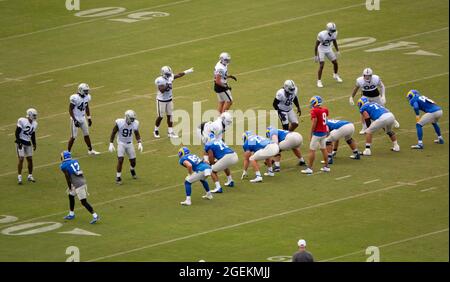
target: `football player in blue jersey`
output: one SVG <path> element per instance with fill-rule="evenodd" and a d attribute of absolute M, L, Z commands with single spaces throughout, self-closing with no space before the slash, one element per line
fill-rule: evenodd
<path fill-rule="evenodd" d="M 328 164 L 333 164 L 333 159 L 337 152 L 340 138 L 341 140 L 343 137 L 351 149 L 353 153 L 350 158 L 358 160 L 360 159 L 360 154 L 358 150 L 356 141 L 352 137 L 354 133 L 355 129 L 354 125 L 350 122 L 345 120 L 327 119 L 326 123 L 329 130 L 329 134 L 326 140 L 326 144 L 328 153 Z"/>
<path fill-rule="evenodd" d="M 274 176 L 272 165 L 272 158 L 279 153 L 279 148 L 277 144 L 270 140 L 260 136 L 254 134 L 250 131 L 246 131 L 243 135 L 243 143 L 244 156 L 243 171 L 241 179 L 248 177 L 247 170 L 250 163 L 251 163 L 256 175 L 256 177 L 249 182 L 253 183 L 262 182 L 263 180 L 259 168 L 257 161 L 261 160 L 265 160 L 265 163 L 268 169 L 266 173 L 263 174 L 266 176 Z"/>
<path fill-rule="evenodd" d="M 358 105 L 362 118 L 365 122 L 368 128 L 365 130 L 366 136 L 366 148 L 363 152 L 363 155 L 370 156 L 371 152 L 372 134 L 379 129 L 383 128 L 391 140 L 393 144 L 393 148 L 391 150 L 396 152 L 400 151 L 400 147 L 398 144 L 396 135 L 392 128 L 395 124 L 395 116 L 386 108 L 374 102 L 369 102 L 366 97 L 361 97 L 358 101 Z"/>
<path fill-rule="evenodd" d="M 206 180 L 207 177 L 211 175 L 211 169 L 210 165 L 206 163 L 200 158 L 196 155 L 190 153 L 189 149 L 186 147 L 181 147 L 178 152 L 179 160 L 179 164 L 187 169 L 189 175 L 185 179 L 184 185 L 185 185 L 186 196 L 186 200 L 180 203 L 182 205 L 191 206 L 191 187 L 192 183 L 199 181 L 201 182 L 206 192 L 206 193 L 202 198 L 211 200 L 213 197 L 210 191 L 208 183 Z"/>
<path fill-rule="evenodd" d="M 434 129 L 438 137 L 439 138 L 433 141 L 438 144 L 444 144 L 444 140 L 441 134 L 440 128 L 438 124 L 438 120 L 442 117 L 443 113 L 442 109 L 432 100 L 427 97 L 422 95 L 416 90 L 410 90 L 407 94 L 407 98 L 411 107 L 413 108 L 416 115 L 416 128 L 418 140 L 418 144 L 410 146 L 413 149 L 424 149 L 422 138 L 423 140 L 423 126 L 429 123 L 432 123 Z M 420 117 L 420 111 L 424 112 L 424 116 Z"/>
<path fill-rule="evenodd" d="M 61 153 L 61 162 L 60 168 L 65 176 L 67 182 L 69 195 L 69 214 L 63 219 L 71 220 L 75 218 L 74 208 L 75 206 L 75 196 L 77 196 L 83 206 L 92 214 L 93 218 L 90 222 L 92 224 L 96 223 L 99 219 L 99 216 L 95 213 L 93 208 L 87 201 L 87 186 L 85 178 L 79 164 L 78 160 L 72 159 L 70 151 L 65 151 Z"/>
<path fill-rule="evenodd" d="M 218 138 L 212 133 L 210 136 L 209 141 L 204 145 L 205 156 L 211 166 L 212 170 L 211 177 L 215 184 L 215 189 L 210 192 L 215 193 L 223 193 L 217 173 L 221 171 L 224 171 L 227 177 L 227 181 L 224 185 L 228 187 L 234 187 L 234 182 L 231 175 L 230 167 L 238 162 L 238 155 L 231 148 L 226 145 L 222 139 Z"/>
<path fill-rule="evenodd" d="M 268 127 L 266 131 L 266 137 L 271 140 L 279 146 L 280 153 L 274 157 L 274 172 L 278 172 L 281 170 L 280 165 L 281 155 L 281 151 L 292 150 L 295 155 L 298 159 L 298 164 L 301 166 L 306 164 L 303 158 L 301 153 L 300 148 L 303 142 L 303 138 L 301 134 L 296 132 L 286 131 L 288 130 L 279 129 L 272 127 Z"/>

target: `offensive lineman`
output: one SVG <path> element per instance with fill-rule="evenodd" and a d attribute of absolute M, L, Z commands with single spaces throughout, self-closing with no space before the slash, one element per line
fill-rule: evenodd
<path fill-rule="evenodd" d="M 319 63 L 317 87 L 322 88 L 323 86 L 321 79 L 324 65 L 325 57 L 326 57 L 332 62 L 334 70 L 333 78 L 340 83 L 344 81 L 339 77 L 338 72 L 338 67 L 337 58 L 340 54 L 339 49 L 336 38 L 337 38 L 337 32 L 335 23 L 331 22 L 326 25 L 326 30 L 319 32 L 316 42 L 314 51 L 315 55 L 314 60 Z M 336 55 L 332 49 L 331 44 L 332 42 L 336 50 Z"/>
<path fill-rule="evenodd" d="M 68 142 L 68 151 L 71 152 L 71 150 L 78 133 L 78 128 L 81 128 L 83 132 L 85 142 L 88 148 L 88 155 L 96 155 L 101 154 L 93 149 L 89 135 L 89 131 L 88 127 L 91 127 L 92 123 L 90 112 L 89 103 L 91 99 L 90 90 L 89 85 L 85 83 L 81 83 L 78 87 L 77 93 L 70 96 L 69 113 L 71 121 L 70 123 L 71 131 L 71 136 Z M 87 125 L 86 121 L 85 114 L 87 114 Z"/>
<path fill-rule="evenodd" d="M 167 116 L 168 134 L 168 138 L 179 138 L 173 131 L 173 124 L 172 120 L 173 108 L 173 102 L 172 85 L 174 80 L 184 76 L 184 75 L 192 73 L 194 70 L 191 68 L 180 73 L 174 75 L 171 68 L 168 66 L 163 66 L 161 69 L 161 76 L 157 77 L 155 81 L 155 85 L 157 86 L 157 92 L 156 101 L 157 113 L 158 115 L 155 122 L 155 127 L 153 133 L 155 138 L 160 138 L 159 127 L 163 118 L 164 114 Z"/>
<path fill-rule="evenodd" d="M 374 74 L 371 68 L 365 68 L 361 76 L 356 79 L 356 84 L 350 97 L 349 100 L 350 105 L 353 106 L 355 105 L 354 98 L 360 88 L 362 92 L 362 96 L 367 98 L 370 102 L 374 102 L 380 105 L 385 106 L 386 103 L 385 90 L 386 89 L 381 79 L 378 75 Z M 365 123 L 366 122 L 362 121 L 362 128 L 359 134 L 363 135 L 366 128 Z M 395 121 L 394 128 L 400 128 L 399 122 Z"/>
<path fill-rule="evenodd" d="M 360 155 L 358 150 L 356 141 L 352 137 L 355 129 L 353 123 L 345 120 L 327 119 L 326 123 L 329 130 L 329 134 L 326 140 L 326 144 L 328 153 L 328 164 L 333 164 L 333 159 L 337 152 L 339 144 L 339 139 L 344 138 L 346 142 L 349 146 L 353 153 L 350 157 L 351 159 L 360 160 Z"/>
<path fill-rule="evenodd" d="M 15 138 L 16 148 L 18 159 L 18 184 L 21 185 L 22 183 L 22 170 L 24 158 L 28 159 L 27 160 L 28 168 L 28 175 L 27 180 L 30 182 L 36 182 L 32 175 L 33 167 L 33 163 L 32 159 L 33 151 L 36 150 L 36 138 L 35 134 L 38 124 L 36 121 L 37 117 L 37 111 L 33 108 L 29 108 L 26 112 L 26 117 L 19 118 L 17 124 L 15 134 Z"/>
<path fill-rule="evenodd" d="M 138 143 L 138 149 L 141 153 L 143 150 L 140 134 L 138 129 L 139 125 L 139 122 L 136 118 L 136 113 L 132 110 L 127 110 L 125 113 L 125 118 L 120 118 L 115 121 L 115 125 L 112 131 L 110 139 L 109 151 L 111 152 L 115 151 L 114 144 L 114 139 L 117 132 L 119 133 L 117 138 L 118 150 L 117 149 L 118 159 L 116 177 L 116 184 L 120 185 L 122 182 L 121 175 L 123 162 L 124 160 L 124 155 L 127 154 L 129 159 L 130 165 L 130 172 L 134 180 L 137 176 L 135 171 L 136 161 L 136 154 L 134 148 L 133 139 L 132 135 L 134 131 L 135 136 Z"/>
<path fill-rule="evenodd" d="M 301 111 L 297 95 L 298 89 L 293 80 L 286 80 L 282 88 L 277 91 L 276 96 L 273 102 L 273 107 L 277 111 L 284 130 L 294 131 L 298 126 L 298 119 L 296 115 L 293 110 L 292 104 L 294 103 L 297 109 L 298 116 L 301 116 Z"/>
<path fill-rule="evenodd" d="M 228 74 L 228 65 L 231 61 L 231 57 L 229 53 L 223 52 L 219 55 L 219 62 L 215 65 L 214 76 L 214 90 L 218 97 L 218 109 L 219 114 L 220 114 L 226 111 L 232 106 L 233 100 L 231 93 L 231 88 L 228 84 L 228 77 L 236 81 L 237 81 L 236 77 Z"/>
<path fill-rule="evenodd" d="M 274 157 L 274 172 L 278 172 L 281 170 L 280 165 L 281 155 L 281 151 L 292 150 L 295 155 L 298 159 L 298 165 L 302 166 L 306 164 L 300 150 L 300 146 L 301 146 L 303 142 L 303 138 L 301 134 L 297 132 L 292 132 L 271 127 L 268 127 L 266 131 L 266 137 L 270 139 L 279 146 L 280 153 Z"/>

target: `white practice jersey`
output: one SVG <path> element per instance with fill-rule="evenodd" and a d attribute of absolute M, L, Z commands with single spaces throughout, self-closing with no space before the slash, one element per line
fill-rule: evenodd
<path fill-rule="evenodd" d="M 210 134 L 213 133 L 215 133 L 215 137 L 219 139 L 222 139 L 222 137 L 225 131 L 224 125 L 223 124 L 221 118 L 217 118 L 216 120 L 208 122 L 204 125 L 203 133 L 203 137 L 207 139 L 208 139 Z"/>
<path fill-rule="evenodd" d="M 322 30 L 324 31 L 319 32 L 317 38 L 317 39 L 320 43 L 318 47 L 318 50 L 322 52 L 327 52 L 332 51 L 332 44 L 333 40 L 336 40 L 338 31 L 330 34 L 327 30 Z"/>
<path fill-rule="evenodd" d="M 74 94 L 70 96 L 70 103 L 74 105 L 75 106 L 73 110 L 74 115 L 75 117 L 78 121 L 82 121 L 84 120 L 86 108 L 91 100 L 91 96 L 90 94 L 86 95 L 83 97 L 78 94 Z"/>
<path fill-rule="evenodd" d="M 291 110 L 292 110 L 293 106 L 292 106 L 294 98 L 297 97 L 298 89 L 296 86 L 294 93 L 292 93 L 292 94 L 285 91 L 284 88 L 279 89 L 276 94 L 276 99 L 280 102 L 278 103 L 278 107 L 281 111 L 285 111 L 287 112 Z"/>
<path fill-rule="evenodd" d="M 227 82 L 227 75 L 228 77 L 227 70 L 227 65 L 223 65 L 220 61 L 216 64 L 214 72 L 214 76 L 216 79 L 216 76 L 220 76 L 223 84 L 226 84 Z"/>
<path fill-rule="evenodd" d="M 118 128 L 118 134 L 117 141 L 121 143 L 127 144 L 132 143 L 133 139 L 133 132 L 138 131 L 139 124 L 139 120 L 135 120 L 130 124 L 128 124 L 124 118 L 120 118 L 116 120 L 116 124 Z"/>
<path fill-rule="evenodd" d="M 34 131 L 35 132 L 36 131 L 38 124 L 37 122 L 33 120 L 31 123 L 30 123 L 28 118 L 22 118 L 19 118 L 17 123 L 17 127 L 21 128 L 21 131 L 19 137 L 22 140 L 27 142 L 27 143 L 31 141 L 31 137 Z"/>
<path fill-rule="evenodd" d="M 364 96 L 371 97 L 378 96 L 379 94 L 378 87 L 380 86 L 381 87 L 382 86 L 382 82 L 379 76 L 377 75 L 372 75 L 372 77 L 370 81 L 366 81 L 363 76 L 357 78 L 356 82 L 356 86 L 360 88 L 362 91 Z"/>
<path fill-rule="evenodd" d="M 156 98 L 158 101 L 165 102 L 171 101 L 173 97 L 172 90 L 172 86 L 174 78 L 174 76 L 172 73 L 171 77 L 167 78 L 162 76 L 160 76 L 155 80 L 155 84 L 157 87 L 157 96 Z M 159 89 L 159 85 L 160 86 L 163 85 L 166 87 L 166 91 L 162 93 Z"/>

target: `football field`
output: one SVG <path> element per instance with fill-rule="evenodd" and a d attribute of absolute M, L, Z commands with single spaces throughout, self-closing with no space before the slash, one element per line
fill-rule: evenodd
<path fill-rule="evenodd" d="M 71 255 L 70 246 L 78 248 L 81 261 L 288 261 L 297 249 L 297 239 L 304 238 L 317 261 L 366 261 L 374 253 L 365 251 L 370 246 L 378 247 L 380 261 L 449 261 L 449 146 L 432 143 L 436 137 L 432 125 L 424 126 L 424 150 L 411 150 L 410 146 L 417 143 L 415 115 L 406 98 L 409 89 L 417 89 L 442 107 L 444 114 L 439 122 L 445 142 L 449 142 L 449 2 L 445 0 L 382 0 L 378 10 L 368 10 L 364 0 L 232 0 L 222 1 L 200 0 L 80 0 L 81 10 L 67 10 L 63 0 L 35 1 L 0 0 L 0 154 L 0 261 L 66 261 Z M 161 139 L 154 138 L 152 132 L 156 115 L 154 81 L 163 65 L 168 65 L 177 73 L 194 66 L 195 72 L 174 81 L 174 109 L 189 112 L 190 134 L 195 134 L 194 105 L 201 106 L 201 112 L 217 108 L 217 97 L 213 90 L 213 71 L 220 53 L 225 51 L 233 57 L 228 71 L 239 79 L 230 83 L 233 89 L 233 110 L 271 110 L 275 94 L 286 79 L 293 79 L 299 87 L 299 100 L 303 111 L 297 131 L 303 135 L 302 154 L 307 155 L 311 124 L 308 105 L 310 97 L 320 94 L 332 117 L 354 121 L 360 151 L 364 150 L 365 136 L 357 134 L 362 125 L 357 107 L 349 105 L 348 98 L 363 69 L 370 66 L 386 85 L 387 108 L 392 111 L 401 125 L 396 131 L 401 152 L 392 152 L 390 139 L 381 131 L 374 134 L 372 156 L 356 161 L 347 157 L 352 153 L 343 139 L 330 173 L 301 174 L 294 155 L 284 151 L 281 172 L 256 184 L 240 179 L 242 171 L 242 146 L 230 143 L 241 159 L 232 169 L 235 185 L 208 201 L 201 198 L 204 192 L 199 183 L 193 184 L 192 207 L 179 205 L 185 199 L 184 182 L 187 170 L 178 164 L 177 152 L 181 145 L 173 145 L 167 137 L 166 118 L 161 122 Z M 61 152 L 66 149 L 69 136 L 69 99 L 81 81 L 90 84 L 92 99 L 90 106 L 93 123 L 89 130 L 94 149 L 102 154 L 89 157 L 80 131 L 72 152 L 80 163 L 89 187 L 89 201 L 101 218 L 97 224 L 89 224 L 91 216 L 76 199 L 76 220 L 63 220 L 68 210 L 65 179 L 59 168 Z M 121 186 L 115 184 L 117 154 L 108 152 L 109 139 L 114 123 L 128 109 L 134 109 L 140 124 L 144 153 L 137 152 L 137 179 L 132 179 L 125 159 Z M 14 141 L 17 120 L 30 106 L 38 110 L 37 150 L 33 154 L 35 183 L 17 184 L 17 159 Z M 336 22 L 340 46 L 339 71 L 343 83 L 334 82 L 331 62 L 326 61 L 323 77 L 324 88 L 316 88 L 318 64 L 313 60 L 316 35 L 330 21 Z M 191 152 L 202 155 L 202 145 L 190 145 Z M 321 156 L 317 153 L 315 168 L 319 172 Z M 234 125 L 247 124 L 248 120 L 235 120 Z M 25 162 L 22 176 L 26 179 L 27 171 Z"/>

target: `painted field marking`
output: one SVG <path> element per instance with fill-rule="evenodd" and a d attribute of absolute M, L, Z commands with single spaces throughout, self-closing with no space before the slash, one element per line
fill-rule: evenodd
<path fill-rule="evenodd" d="M 437 187 L 431 187 L 429 188 L 428 188 L 420 190 L 420 192 L 425 192 L 437 189 Z"/>
<path fill-rule="evenodd" d="M 151 150 L 140 153 L 142 154 L 146 154 L 158 151 L 157 149 L 153 149 L 155 150 Z"/>
<path fill-rule="evenodd" d="M 39 85 L 42 84 L 43 84 L 54 81 L 54 79 L 50 79 L 46 80 L 37 82 L 35 83 Z"/>
<path fill-rule="evenodd" d="M 143 250 L 184 240 L 193 238 L 212 233 L 216 232 L 230 229 L 262 221 L 296 213 L 303 211 L 321 207 L 345 201 L 362 197 L 368 195 L 391 190 L 403 186 L 402 184 L 397 184 L 375 190 L 357 194 L 328 201 L 296 209 L 291 210 L 258 218 L 238 223 L 204 231 L 164 241 L 159 242 L 128 250 L 115 253 L 108 255 L 95 258 L 88 260 L 88 262 L 97 261 L 119 256 Z M 420 179 L 413 182 L 418 183 L 432 179 L 441 177 L 449 175 L 447 173 L 439 175 Z"/>
<path fill-rule="evenodd" d="M 199 101 L 195 101 L 192 103 L 200 103 L 208 101 L 208 99 L 204 99 Z"/>
<path fill-rule="evenodd" d="M 79 84 L 79 82 L 75 82 L 73 83 L 69 83 L 64 85 L 63 87 L 65 88 L 77 85 Z"/>
<path fill-rule="evenodd" d="M 90 88 L 90 90 L 95 90 L 100 89 L 106 87 L 104 86 L 98 86 L 96 87 Z"/>
<path fill-rule="evenodd" d="M 415 240 L 434 235 L 446 232 L 450 230 L 447 228 L 440 230 L 411 237 L 404 239 L 392 242 L 377 246 L 379 248 L 381 248 L 399 244 Z M 320 262 L 324 262 L 331 261 L 342 258 L 362 253 L 363 254 L 365 254 L 365 250 L 366 249 L 353 252 L 338 256 L 322 260 L 320 260 Z"/>
<path fill-rule="evenodd" d="M 118 91 L 114 92 L 117 94 L 121 94 L 132 91 L 129 89 L 125 89 L 123 90 Z"/>
<path fill-rule="evenodd" d="M 375 179 L 373 180 L 367 181 L 363 183 L 365 185 L 376 182 L 380 181 L 380 179 Z"/>
<path fill-rule="evenodd" d="M 21 38 L 27 36 L 36 34 L 49 31 L 61 29 L 69 27 L 98 21 L 110 18 L 133 13 L 141 11 L 149 10 L 159 8 L 171 6 L 188 2 L 192 1 L 190 0 L 182 0 L 184 1 L 179 1 L 160 5 L 149 7 L 131 11 L 116 14 L 84 21 L 61 25 L 49 28 L 47 28 L 31 32 L 13 35 L 8 36 L 1 38 L 0 37 L 0 41 L 8 40 L 10 39 Z M 3 0 L 1 1 L 5 1 L 7 0 Z"/>
<path fill-rule="evenodd" d="M 50 137 L 52 135 L 43 135 L 45 136 L 40 136 L 36 138 L 38 139 L 42 139 Z"/>
<path fill-rule="evenodd" d="M 179 155 L 177 154 L 173 155 L 170 155 L 168 156 L 169 158 L 176 157 Z"/>
<path fill-rule="evenodd" d="M 15 135 L 13 134 L 15 133 L 9 133 L 6 135 L 11 136 Z"/>
<path fill-rule="evenodd" d="M 397 184 L 408 186 L 415 186 L 418 184 L 407 182 L 397 182 Z"/>
<path fill-rule="evenodd" d="M 61 140 L 63 141 L 59 141 L 59 143 L 65 143 L 69 141 L 67 140 Z"/>
<path fill-rule="evenodd" d="M 336 180 L 342 180 L 350 177 L 353 175 L 347 175 L 345 176 L 340 177 L 334 179 Z"/>
<path fill-rule="evenodd" d="M 105 143 L 103 142 L 98 142 L 91 144 L 94 146 L 99 145 Z"/>

